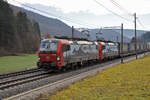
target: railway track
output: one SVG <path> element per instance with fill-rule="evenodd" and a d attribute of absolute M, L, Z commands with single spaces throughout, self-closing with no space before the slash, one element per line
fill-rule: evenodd
<path fill-rule="evenodd" d="M 45 73 L 43 74 L 30 77 L 23 78 L 18 80 L 14 80 L 6 82 L 4 82 L 5 84 L 2 83 L 1 87 L 0 85 L 0 90 L 8 89 L 9 88 L 15 86 L 24 84 L 30 82 L 42 79 L 50 76 L 51 75 L 49 75 Z"/>
<path fill-rule="evenodd" d="M 14 72 L 13 76 L 8 75 L 8 76 L 3 79 L 0 79 L 0 99 L 12 96 L 13 95 L 15 95 L 19 93 L 33 89 L 47 84 L 55 82 L 68 77 L 73 76 L 77 74 L 79 74 L 83 72 L 88 71 L 95 68 L 99 67 L 102 64 L 94 65 L 93 67 L 92 63 L 90 66 L 85 68 L 83 67 L 74 71 L 69 70 L 65 72 L 59 73 L 53 73 L 52 75 L 52 71 L 46 71 L 42 69 L 37 69 L 29 70 L 26 72 L 21 73 L 21 72 L 16 72 L 15 74 Z M 103 62 L 106 63 L 108 62 Z M 18 73 L 18 77 L 17 74 L 17 73 Z M 2 78 L 2 75 L 1 76 Z"/>
<path fill-rule="evenodd" d="M 91 67 L 87 67 L 80 70 L 72 71 L 68 73 L 64 73 L 57 75 L 55 75 L 49 78 L 45 78 L 46 82 L 50 84 L 48 84 L 39 86 L 39 87 L 32 90 L 30 88 L 30 91 L 24 92 L 15 96 L 13 96 L 9 98 L 3 99 L 6 100 L 26 100 L 24 99 L 32 100 L 38 96 L 38 95 L 42 94 L 49 93 L 49 91 L 54 91 L 52 90 L 58 89 L 58 91 L 63 88 L 74 82 L 82 80 L 83 78 L 95 75 L 97 73 L 112 67 L 112 66 L 120 64 L 120 59 L 116 59 L 114 60 L 102 63 L 101 64 L 95 65 Z M 135 59 L 135 55 L 133 58 L 133 56 L 131 57 L 127 57 L 125 58 L 125 62 L 128 62 Z M 44 80 L 40 80 L 40 82 L 44 82 Z M 144 57 L 144 55 L 140 56 L 143 57 Z M 36 83 L 38 83 L 37 81 Z"/>
<path fill-rule="evenodd" d="M 45 78 L 51 76 L 48 74 L 52 71 L 43 71 L 41 72 L 35 73 L 28 75 L 25 76 L 27 77 L 24 76 L 11 79 L 7 80 L 0 81 L 0 90 L 3 90 L 8 88 L 11 87 L 23 84 L 33 81 L 39 80 L 40 79 Z"/>
<path fill-rule="evenodd" d="M 1 74 L 0 77 L 0 100 L 5 97 L 10 96 L 15 93 L 12 92 L 11 94 L 7 94 L 10 91 L 17 87 L 19 87 L 23 85 L 24 84 L 32 82 L 43 79 L 49 77 L 53 75 L 52 72 L 52 70 L 45 71 L 47 70 L 43 69 L 40 69 L 34 68 L 36 69 L 32 69 L 23 71 L 13 72 L 14 73 Z M 4 92 L 7 91 L 8 91 L 8 92 Z"/>
<path fill-rule="evenodd" d="M 11 87 L 18 85 L 19 85 L 29 82 L 33 80 L 34 82 L 34 80 L 38 80 L 38 79 L 46 77 L 46 74 L 48 74 L 52 71 L 45 71 L 44 69 L 40 69 L 34 68 L 36 69 L 32 69 L 21 71 L 11 73 L 3 74 L 0 75 L 0 90 L 3 90 L 8 88 Z"/>
<path fill-rule="evenodd" d="M 20 75 L 23 75 L 36 72 L 41 71 L 44 69 L 34 68 L 32 69 L 25 70 L 14 72 L 4 74 L 0 74 L 0 79 L 8 78 Z"/>

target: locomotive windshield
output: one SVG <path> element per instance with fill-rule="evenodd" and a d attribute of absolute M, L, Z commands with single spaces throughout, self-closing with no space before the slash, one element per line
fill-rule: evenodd
<path fill-rule="evenodd" d="M 58 42 L 42 42 L 40 48 L 40 53 L 56 53 L 57 52 L 57 48 Z"/>

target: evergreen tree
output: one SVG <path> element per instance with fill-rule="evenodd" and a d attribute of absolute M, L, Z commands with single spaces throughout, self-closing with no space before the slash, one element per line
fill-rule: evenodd
<path fill-rule="evenodd" d="M 1 26 L 0 31 L 0 46 L 4 47 L 2 48 L 7 48 L 7 49 L 11 47 L 13 47 L 12 42 L 14 42 L 14 39 L 13 39 L 15 36 L 16 29 L 15 24 L 15 17 L 11 8 L 9 7 L 8 3 L 5 2 L 1 0 L 0 3 L 0 28 Z"/>
<path fill-rule="evenodd" d="M 2 0 L 0 0 L 0 51 L 4 50 L 2 51 L 7 51 L 12 53 L 16 52 L 15 53 L 19 52 L 24 53 L 29 53 L 37 50 L 40 40 L 40 31 L 39 24 L 36 22 L 35 21 L 33 22 L 30 21 L 27 16 L 26 13 L 19 11 L 15 16 L 13 12 L 13 11 L 10 7 L 8 3 Z M 1 54 L 0 55 L 4 54 L 1 52 Z"/>

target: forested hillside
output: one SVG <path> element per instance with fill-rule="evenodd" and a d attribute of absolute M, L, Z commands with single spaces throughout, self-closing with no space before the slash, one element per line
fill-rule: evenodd
<path fill-rule="evenodd" d="M 29 19 L 33 19 L 39 23 L 41 34 L 44 33 L 44 34 L 47 33 L 51 35 L 52 36 L 66 36 L 71 37 L 72 33 L 72 28 L 62 21 L 58 19 L 53 18 L 44 16 L 36 12 L 31 11 L 33 10 L 28 10 L 22 7 L 19 7 L 12 5 L 9 6 L 12 8 L 15 13 L 19 11 L 25 12 L 27 15 Z M 75 36 L 76 37 L 82 38 L 86 36 L 80 32 L 76 30 L 74 30 Z M 27 5 L 28 5 L 32 7 L 32 5 L 26 4 Z"/>
<path fill-rule="evenodd" d="M 14 14 L 12 9 L 10 7 L 8 3 L 2 0 L 0 0 L 0 53 L 1 51 L 0 56 L 7 55 L 9 55 L 17 53 L 31 53 L 37 51 L 38 46 L 40 41 L 40 33 L 39 24 L 37 22 L 29 20 L 26 14 L 26 13 L 19 11 L 15 14 Z"/>

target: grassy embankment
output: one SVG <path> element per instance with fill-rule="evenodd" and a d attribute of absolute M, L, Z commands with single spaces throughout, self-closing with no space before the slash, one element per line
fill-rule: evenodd
<path fill-rule="evenodd" d="M 150 54 L 149 56 L 141 59 L 135 60 L 131 62 L 122 64 L 109 69 L 102 72 L 95 76 L 88 78 L 87 78 L 80 82 L 78 82 L 59 92 L 55 95 L 51 96 L 49 94 L 46 96 L 42 96 L 38 99 L 51 100 L 150 100 Z"/>
<path fill-rule="evenodd" d="M 0 57 L 0 73 L 4 73 L 17 71 L 22 70 L 29 68 L 32 68 L 36 66 L 36 63 L 38 59 L 37 56 L 37 54 L 26 54 L 28 55 L 18 56 L 10 56 Z"/>

